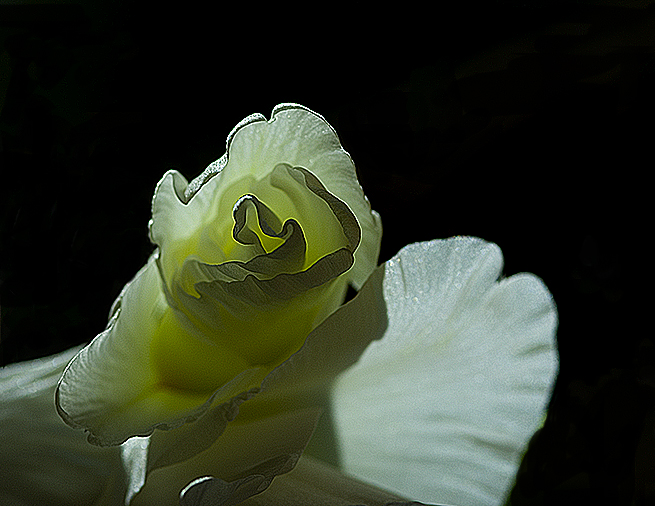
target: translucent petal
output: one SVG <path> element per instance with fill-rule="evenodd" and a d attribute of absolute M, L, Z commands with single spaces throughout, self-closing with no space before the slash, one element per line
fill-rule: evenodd
<path fill-rule="evenodd" d="M 166 303 L 154 256 L 126 287 L 106 331 L 102 333 L 76 355 L 63 374 L 56 392 L 56 403 L 61 417 L 71 426 L 83 428 L 89 432 L 89 442 L 100 445 L 118 445 L 133 436 L 145 436 L 151 434 L 155 428 L 170 429 L 196 419 L 209 408 L 212 402 L 233 406 L 249 395 L 249 391 L 258 386 L 267 372 L 259 368 L 231 371 L 214 371 L 215 384 L 204 385 L 203 368 L 212 368 L 212 362 L 220 358 L 224 364 L 226 350 L 219 349 L 187 335 L 184 328 L 173 327 L 170 321 L 172 310 Z M 192 360 L 201 379 L 185 378 L 195 389 L 170 388 L 174 379 L 163 375 L 157 356 L 158 349 L 153 344 L 160 332 L 175 332 L 181 341 L 194 344 L 196 348 L 180 346 L 178 355 L 170 360 Z"/>
<path fill-rule="evenodd" d="M 55 388 L 59 377 L 67 363 L 80 349 L 76 348 L 57 355 L 33 361 L 14 364 L 0 370 L 0 433 L 2 437 L 2 450 L 0 454 L 0 503 L 4 505 L 27 505 L 44 504 L 55 506 L 113 505 L 121 502 L 124 491 L 122 470 L 117 449 L 100 448 L 90 445 L 82 433 L 67 426 L 57 415 L 53 402 Z"/>
<path fill-rule="evenodd" d="M 203 193 L 197 196 L 192 205 L 186 205 L 184 194 L 188 184 L 187 180 L 177 171 L 168 171 L 159 182 L 156 187 L 152 203 L 152 217 L 149 224 L 151 242 L 166 248 L 167 254 L 158 258 L 164 274 L 168 278 L 182 265 L 186 257 L 197 252 L 200 239 L 200 234 L 206 215 L 205 209 L 211 207 L 211 201 L 214 196 L 208 193 Z M 206 261 L 216 263 L 223 261 L 220 249 L 214 248 L 212 252 L 214 256 L 209 256 Z"/>
<path fill-rule="evenodd" d="M 251 192 L 252 186 L 264 178 L 280 163 L 303 168 L 314 174 L 329 191 L 348 205 L 356 217 L 362 230 L 362 241 L 355 254 L 355 265 L 349 275 L 356 286 L 360 287 L 377 264 L 381 233 L 380 217 L 370 209 L 370 205 L 358 183 L 352 159 L 342 147 L 334 130 L 321 116 L 297 104 L 281 104 L 275 108 L 269 121 L 260 114 L 249 116 L 233 129 L 227 140 L 227 153 L 211 165 L 190 184 L 177 172 L 168 172 L 158 186 L 153 201 L 153 218 L 150 225 L 151 238 L 166 254 L 162 256 L 165 279 L 176 270 L 191 251 L 197 251 L 206 224 L 218 220 L 224 224 L 216 227 L 218 236 L 225 236 L 225 230 L 231 229 L 231 209 L 241 196 Z M 220 256 L 215 249 L 207 253 L 213 258 L 201 258 L 206 263 L 219 263 Z"/>
<path fill-rule="evenodd" d="M 555 348 L 556 312 L 552 297 L 539 279 L 526 273 L 498 281 L 502 266 L 502 255 L 496 246 L 471 237 L 411 244 L 385 265 L 384 293 L 390 323 L 384 338 L 370 345 L 358 363 L 337 380 L 333 392 L 333 411 L 344 469 L 356 475 L 420 501 L 466 505 L 500 504 L 516 471 L 523 449 L 542 419 L 557 369 L 557 356 Z"/>
<path fill-rule="evenodd" d="M 155 427 L 175 430 L 154 432 L 149 438 L 134 438 L 123 444 L 123 462 L 130 478 L 129 498 L 138 492 L 149 473 L 157 468 L 174 465 L 210 448 L 217 438 L 222 446 L 223 432 L 241 409 L 239 418 L 242 424 L 277 417 L 290 410 L 307 409 L 311 411 L 323 399 L 318 397 L 325 385 L 341 371 L 354 363 L 370 342 L 381 337 L 386 327 L 386 312 L 382 295 L 382 269 L 378 269 L 356 296 L 311 332 L 302 348 L 264 379 L 265 369 L 259 369 L 257 374 L 243 373 L 216 394 L 208 393 L 194 397 L 180 390 L 169 391 L 153 369 L 152 349 L 137 339 L 150 334 L 159 323 L 138 317 L 142 308 L 155 309 L 163 294 L 153 295 L 156 291 L 151 284 L 157 281 L 157 270 L 152 259 L 124 292 L 107 333 L 101 335 L 84 351 L 74 359 L 61 380 L 58 397 L 59 409 L 72 425 L 85 427 L 91 434 L 90 439 L 97 444 L 114 444 L 134 435 L 149 435 Z M 220 458 L 231 459 L 231 469 L 235 469 L 237 456 L 245 452 L 252 458 L 262 459 L 248 438 L 240 442 L 244 450 Z M 93 362 L 86 354 L 99 353 L 98 349 L 104 353 Z M 132 330 L 131 324 L 144 331 L 143 335 Z M 251 397 L 261 390 L 261 402 Z M 210 405 L 213 398 L 227 400 Z M 196 367 L 202 367 L 202 361 L 197 358 Z M 185 474 L 185 479 L 196 478 Z"/>
<path fill-rule="evenodd" d="M 217 499 L 227 500 L 230 494 L 238 493 L 241 501 L 251 494 L 263 491 L 277 474 L 286 473 L 294 467 L 313 431 L 320 412 L 316 407 L 286 412 L 245 423 L 231 423 L 220 438 L 207 450 L 181 463 L 156 470 L 149 475 L 142 490 L 134 499 L 132 506 L 176 504 L 181 491 L 186 488 L 185 493 L 190 495 L 183 504 L 191 503 L 191 497 L 199 491 L 193 492 L 194 486 L 185 488 L 199 477 L 212 476 L 214 482 L 194 485 L 212 489 L 212 499 L 217 500 L 207 504 L 224 504 Z M 237 481 L 243 487 L 226 487 L 222 484 Z"/>
<path fill-rule="evenodd" d="M 285 188 L 289 207 L 302 209 L 297 213 L 302 224 L 284 213 L 280 218 L 261 200 L 266 198 L 266 193 L 241 196 L 233 210 L 235 223 L 230 240 L 240 242 L 234 249 L 252 248 L 251 260 L 233 260 L 220 264 L 205 264 L 194 256 L 186 259 L 181 270 L 169 282 L 166 294 L 168 302 L 182 314 L 191 331 L 196 330 L 196 338 L 230 352 L 243 362 L 242 368 L 257 365 L 275 367 L 300 348 L 310 332 L 342 303 L 348 279 L 344 274 L 353 265 L 353 254 L 360 240 L 360 231 L 357 220 L 345 203 L 329 193 L 317 178 L 305 169 L 278 164 L 272 173 L 270 188 Z M 194 361 L 178 359 L 180 339 L 177 332 L 159 332 L 155 344 L 161 358 L 156 364 L 166 369 L 165 377 L 176 378 L 173 383 L 180 388 L 195 388 L 188 380 L 200 374 Z M 304 225 L 308 218 L 310 223 L 317 220 L 336 231 L 332 239 L 326 239 L 327 231 L 313 237 Z M 214 375 L 209 367 L 203 385 L 208 385 Z M 266 243 L 276 239 L 283 242 L 272 250 Z M 184 349 L 189 349 L 193 344 L 184 342 Z M 239 360 L 230 360 L 229 364 L 240 364 Z M 316 248 L 322 241 L 323 248 Z"/>
<path fill-rule="evenodd" d="M 257 410 L 258 406 L 270 403 L 283 403 L 297 396 L 304 397 L 307 401 L 317 404 L 317 398 L 312 396 L 322 394 L 324 390 L 338 374 L 354 364 L 371 342 L 380 339 L 384 334 L 388 324 L 386 307 L 382 289 L 383 269 L 377 268 L 355 297 L 331 315 L 308 336 L 302 348 L 268 375 L 262 384 L 262 393 L 246 405 L 241 416 L 247 416 L 248 410 Z"/>
<path fill-rule="evenodd" d="M 55 399 L 60 416 L 71 426 L 86 429 L 90 443 L 109 446 L 123 444 L 121 455 L 128 470 L 129 498 L 140 490 L 150 471 L 175 465 L 206 451 L 237 415 L 241 404 L 264 390 L 263 400 L 239 420 L 253 423 L 256 413 L 265 419 L 308 406 L 308 391 L 316 389 L 311 367 L 318 361 L 325 377 L 332 377 L 353 361 L 368 341 L 380 335 L 379 324 L 351 335 L 353 344 L 346 344 L 343 356 L 333 349 L 317 356 L 315 343 L 301 348 L 308 335 L 332 334 L 326 342 L 335 343 L 349 331 L 322 325 L 340 305 L 349 281 L 359 287 L 375 267 L 380 239 L 379 218 L 371 210 L 357 182 L 354 167 L 331 127 L 318 115 L 293 103 L 276 107 L 270 122 L 257 115 L 244 119 L 228 137 L 227 153 L 190 184 L 175 170 L 166 174 L 155 190 L 150 236 L 159 247 L 148 263 L 125 288 L 116 303 L 107 329 L 74 357 L 61 378 Z M 293 354 L 292 367 L 281 368 L 265 381 L 268 374 Z M 355 329 L 364 318 L 353 316 L 352 303 L 346 311 Z M 284 408 L 283 386 L 296 397 Z"/>
<path fill-rule="evenodd" d="M 184 487 L 191 479 L 213 471 L 229 469 L 235 472 L 242 467 L 238 462 L 244 459 L 262 462 L 274 458 L 266 452 L 263 431 L 255 435 L 231 428 L 235 426 L 260 427 L 252 423 L 263 420 L 269 432 L 280 425 L 289 425 L 288 421 L 278 422 L 274 420 L 285 420 L 285 413 L 293 411 L 292 420 L 303 427 L 313 429 L 318 411 L 314 407 L 322 402 L 325 387 L 339 372 L 353 364 L 371 341 L 381 337 L 386 327 L 386 312 L 382 295 L 382 269 L 378 269 L 355 297 L 330 316 L 310 334 L 302 348 L 265 378 L 261 385 L 261 391 L 254 399 L 247 395 L 235 399 L 233 403 L 214 405 L 193 422 L 169 431 L 156 431 L 148 438 L 133 438 L 123 444 L 123 463 L 130 478 L 128 498 L 134 496 L 141 488 L 151 472 L 161 467 L 172 466 L 180 470 L 159 476 L 168 476 L 166 482 Z M 147 481 L 145 490 L 138 494 L 135 500 L 144 501 L 150 496 L 154 502 L 153 481 Z M 196 459 L 187 469 L 177 462 L 185 461 L 206 450 L 208 456 Z M 289 444 L 282 441 L 284 430 L 278 428 L 278 433 L 272 435 L 271 445 Z M 282 468 L 271 468 L 266 483 Z M 223 449 L 218 458 L 213 446 Z M 301 413 L 312 420 L 301 420 Z M 179 481 L 167 481 L 179 475 Z M 227 423 L 235 419 L 239 411 L 239 418 L 231 424 Z M 290 440 L 294 445 L 296 440 L 294 435 Z M 254 445 L 254 439 L 263 440 Z M 302 448 L 308 440 L 302 439 Z M 189 474 L 189 468 L 198 475 Z"/>

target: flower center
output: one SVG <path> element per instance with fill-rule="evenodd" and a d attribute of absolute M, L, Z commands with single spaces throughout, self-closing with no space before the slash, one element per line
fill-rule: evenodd
<path fill-rule="evenodd" d="M 279 163 L 263 180 L 248 183 L 250 191 L 243 193 L 243 185 L 229 189 L 217 205 L 218 214 L 225 205 L 224 197 L 234 199 L 235 191 L 241 194 L 233 206 L 231 230 L 225 230 L 223 219 L 217 221 L 221 236 L 211 238 L 215 248 L 220 248 L 225 262 L 205 263 L 198 254 L 190 254 L 167 287 L 171 307 L 161 324 L 153 343 L 156 368 L 164 384 L 178 389 L 200 391 L 216 389 L 238 373 L 250 367 L 262 367 L 269 370 L 281 363 L 300 348 L 310 332 L 342 303 L 347 283 L 336 280 L 352 266 L 354 251 L 359 242 L 360 230 L 356 218 L 345 204 L 327 191 L 316 177 L 304 169 Z"/>

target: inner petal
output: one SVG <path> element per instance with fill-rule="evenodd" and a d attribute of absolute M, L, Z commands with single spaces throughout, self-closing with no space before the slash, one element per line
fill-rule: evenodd
<path fill-rule="evenodd" d="M 269 175 L 249 185 L 249 191 L 237 198 L 232 209 L 232 228 L 223 239 L 222 247 L 228 261 L 208 264 L 199 256 L 189 256 L 167 294 L 173 306 L 194 329 L 194 337 L 230 349 L 249 365 L 274 367 L 300 348 L 308 334 L 343 301 L 345 281 L 337 279 L 352 266 L 354 252 L 360 242 L 361 232 L 357 220 L 346 204 L 330 193 L 315 176 L 305 169 L 280 163 Z M 186 388 L 197 389 L 208 379 L 209 369 Z M 166 348 L 165 341 L 176 333 L 163 331 L 162 347 Z M 228 220 L 222 219 L 218 225 L 223 226 Z"/>
<path fill-rule="evenodd" d="M 286 238 L 280 220 L 270 208 L 264 204 L 254 195 L 248 194 L 241 197 L 235 205 L 233 210 L 234 226 L 232 235 L 234 240 L 228 253 L 230 260 L 238 260 L 247 261 L 256 256 L 265 255 L 273 251 L 283 244 Z"/>
<path fill-rule="evenodd" d="M 262 201 L 271 203 L 276 214 L 283 222 L 289 219 L 295 219 L 300 223 L 307 242 L 307 249 L 304 268 L 308 267 L 324 256 L 348 245 L 348 238 L 344 235 L 343 225 L 325 200 L 309 188 L 304 180 L 299 168 L 293 168 L 286 164 L 278 164 L 266 177 L 256 182 L 253 186 L 253 192 Z"/>
<path fill-rule="evenodd" d="M 272 215 L 276 223 L 286 223 L 290 218 L 300 224 L 306 240 L 306 254 L 300 270 L 304 270 L 326 255 L 345 247 L 354 251 L 360 236 L 353 240 L 344 230 L 343 216 L 337 216 L 328 199 L 338 200 L 325 189 L 318 180 L 305 169 L 280 163 L 262 179 L 256 180 L 250 176 L 235 181 L 223 191 L 214 209 L 196 239 L 190 242 L 190 248 L 184 248 L 188 258 L 192 256 L 207 264 L 218 264 L 228 261 L 247 261 L 258 255 L 264 255 L 273 251 L 283 243 L 283 239 L 275 234 L 281 231 L 266 216 L 262 221 L 260 215 L 263 209 Z M 248 229 L 258 237 L 261 249 L 253 242 L 237 240 L 233 234 L 235 220 L 226 218 L 238 207 L 244 198 L 248 198 L 250 204 L 253 196 L 261 206 L 245 206 L 245 221 Z M 318 194 L 314 188 L 310 188 L 306 179 L 309 175 L 324 192 Z M 346 213 L 354 222 L 353 230 L 360 228 L 349 209 Z M 275 233 L 264 229 L 266 223 Z M 340 206 L 348 207 L 339 201 Z"/>

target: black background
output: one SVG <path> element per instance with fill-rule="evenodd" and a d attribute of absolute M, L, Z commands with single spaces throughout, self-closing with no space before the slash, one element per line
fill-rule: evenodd
<path fill-rule="evenodd" d="M 0 364 L 43 356 L 89 340 L 104 327 L 111 302 L 152 252 L 146 233 L 153 188 L 166 169 L 177 168 L 190 180 L 224 152 L 226 135 L 239 120 L 255 111 L 268 115 L 277 102 L 299 102 L 327 117 L 356 162 L 361 182 L 384 227 L 381 261 L 389 258 L 408 242 L 473 234 L 501 245 L 508 275 L 528 270 L 543 278 L 559 304 L 561 369 L 547 424 L 531 445 L 513 499 L 515 504 L 647 504 L 655 499 L 655 352 L 651 330 L 644 327 L 651 305 L 652 210 L 649 174 L 653 172 L 655 9 L 644 2 L 461 2 L 454 4 L 336 2 L 299 5 L 276 4 L 201 8 L 188 1 L 167 9 L 156 3 L 103 1 L 70 4 L 0 6 L 0 206 L 0 301 L 1 307 Z"/>

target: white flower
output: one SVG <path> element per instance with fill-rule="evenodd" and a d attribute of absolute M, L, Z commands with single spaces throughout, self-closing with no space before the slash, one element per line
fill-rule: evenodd
<path fill-rule="evenodd" d="M 234 451 L 221 450 L 228 459 L 215 458 L 209 471 L 229 482 L 270 460 L 270 478 L 294 465 L 312 432 L 320 412 L 318 395 L 336 374 L 354 362 L 369 341 L 383 335 L 384 311 L 360 296 L 357 319 L 345 317 L 354 310 L 341 306 L 349 282 L 359 289 L 376 267 L 381 231 L 379 217 L 373 213 L 357 181 L 352 159 L 342 148 L 333 129 L 320 116 L 300 106 L 287 104 L 276 107 L 269 122 L 261 115 L 249 116 L 228 137 L 226 154 L 189 185 L 178 172 L 168 172 L 155 189 L 150 234 L 158 249 L 116 301 L 107 329 L 73 359 L 62 376 L 56 395 L 58 412 L 69 425 L 86 429 L 91 443 L 105 446 L 118 445 L 138 435 L 149 439 L 127 441 L 122 451 L 130 477 L 129 498 L 141 489 L 148 471 L 185 461 L 213 445 L 247 445 L 249 458 L 239 463 Z M 286 447 L 268 448 L 263 434 L 289 431 Z M 290 461 L 277 470 L 279 459 Z M 195 476 L 187 473 L 183 487 Z"/>
<path fill-rule="evenodd" d="M 178 172 L 168 172 L 156 188 L 149 234 L 158 249 L 115 302 L 108 327 L 73 358 L 61 377 L 56 394 L 56 407 L 66 424 L 87 430 L 90 444 L 80 445 L 82 435 L 48 413 L 45 400 L 70 353 L 54 360 L 44 374 L 51 380 L 34 397 L 15 378 L 37 377 L 34 363 L 19 364 L 0 375 L 0 385 L 15 398 L 1 404 L 0 428 L 10 427 L 16 438 L 23 420 L 21 409 L 37 399 L 45 418 L 29 421 L 36 429 L 42 422 L 72 455 L 91 455 L 81 467 L 107 472 L 71 502 L 62 497 L 50 504 L 109 504 L 119 496 L 132 505 L 176 504 L 180 493 L 182 505 L 235 504 L 245 500 L 263 504 L 308 500 L 297 487 L 317 493 L 316 472 L 341 485 L 321 464 L 306 458 L 296 467 L 328 397 L 345 470 L 411 498 L 430 502 L 467 504 L 498 504 L 506 492 L 527 441 L 540 422 L 557 367 L 554 339 L 556 312 L 550 293 L 535 276 L 521 275 L 498 281 L 502 264 L 500 249 L 477 238 L 458 238 L 410 245 L 385 264 L 376 267 L 381 231 L 379 217 L 372 211 L 359 186 L 352 161 L 323 117 L 296 104 L 276 106 L 270 121 L 259 115 L 247 117 L 229 134 L 226 154 L 189 185 Z M 18 487 L 16 498 L 33 505 L 53 484 L 45 480 L 33 489 Z M 348 283 L 359 290 L 356 297 L 342 305 Z M 66 482 L 78 486 L 79 474 L 71 473 Z M 21 439 L 20 456 L 32 443 Z M 358 495 L 342 495 L 357 503 Z"/>

